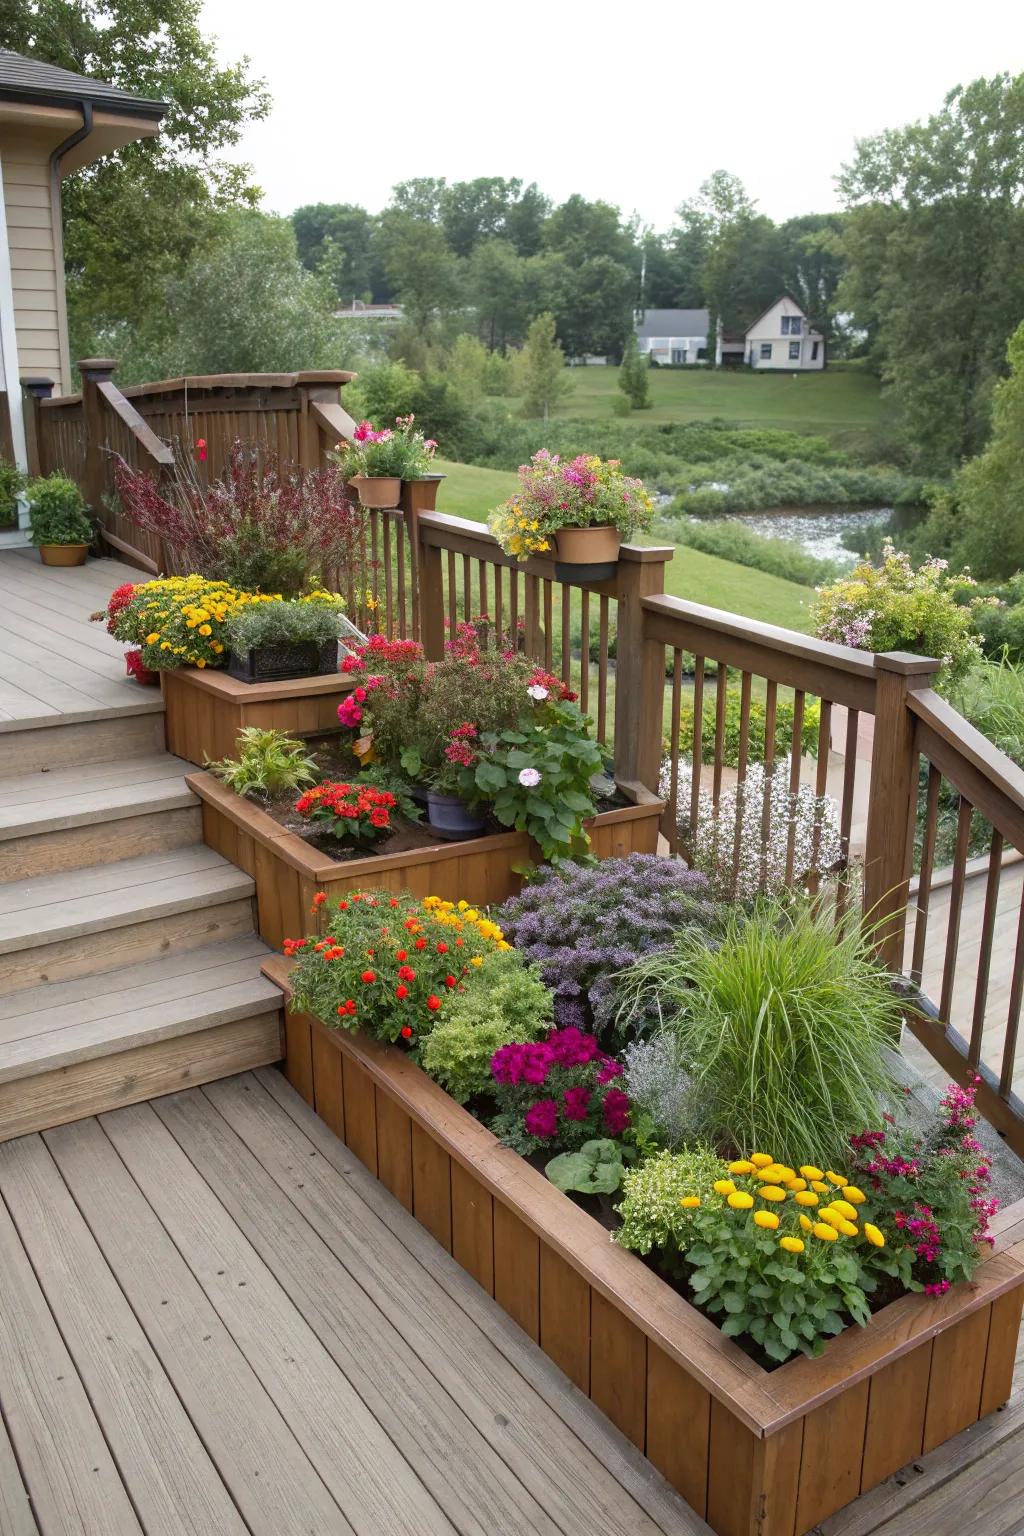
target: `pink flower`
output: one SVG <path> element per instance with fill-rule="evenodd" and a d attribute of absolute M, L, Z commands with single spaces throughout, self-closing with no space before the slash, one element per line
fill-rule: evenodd
<path fill-rule="evenodd" d="M 589 1089 L 583 1086 L 577 1086 L 566 1090 L 563 1094 L 564 1110 L 566 1117 L 571 1120 L 582 1122 L 587 1118 L 591 1094 Z"/>
<path fill-rule="evenodd" d="M 538 1101 L 529 1107 L 523 1119 L 526 1132 L 540 1140 L 550 1140 L 555 1136 L 557 1129 L 557 1104 L 552 1098 Z"/>
<path fill-rule="evenodd" d="M 354 440 L 358 442 L 370 441 L 374 441 L 374 429 L 370 421 L 364 420 L 358 424 L 354 433 Z"/>

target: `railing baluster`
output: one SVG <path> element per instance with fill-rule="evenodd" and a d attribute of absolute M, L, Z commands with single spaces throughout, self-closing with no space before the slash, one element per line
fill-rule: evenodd
<path fill-rule="evenodd" d="M 543 667 L 550 673 L 553 669 L 553 582 L 544 578 L 543 585 L 544 638 Z"/>
<path fill-rule="evenodd" d="M 371 589 L 374 607 L 373 608 L 374 623 L 377 624 L 376 616 L 379 611 L 380 542 L 382 513 L 374 511 L 371 515 L 371 557 L 372 561 L 371 578 Z"/>
<path fill-rule="evenodd" d="M 597 730 L 598 738 L 603 744 L 607 739 L 608 654 L 609 648 L 609 598 L 603 595 L 599 598 L 599 648 L 598 671 L 598 707 Z"/>
<path fill-rule="evenodd" d="M 766 686 L 766 701 L 763 802 L 762 809 L 759 887 L 763 891 L 767 884 L 767 870 L 768 850 L 771 833 L 772 782 L 775 764 L 775 743 L 777 723 L 777 683 L 770 680 Z"/>
<path fill-rule="evenodd" d="M 572 588 L 562 582 L 560 586 L 561 618 L 561 678 L 566 688 L 571 688 L 572 677 L 571 628 L 571 606 Z"/>
<path fill-rule="evenodd" d="M 745 792 L 744 785 L 747 768 L 752 678 L 749 672 L 744 671 L 741 676 L 740 732 L 737 771 L 736 822 L 734 834 L 732 880 L 732 888 L 734 895 L 738 883 L 745 805 Z"/>
<path fill-rule="evenodd" d="M 494 568 L 494 585 L 495 606 L 493 632 L 495 648 L 501 649 L 501 643 L 503 623 L 503 569 L 500 565 Z"/>
<path fill-rule="evenodd" d="M 912 960 L 911 979 L 919 987 L 922 981 L 938 820 L 938 804 L 941 785 L 941 774 L 934 765 L 930 763 L 928 777 L 921 863 L 918 880 Z"/>
<path fill-rule="evenodd" d="M 456 633 L 458 621 L 458 590 L 456 570 L 456 557 L 454 551 L 448 549 L 446 553 L 449 638 L 454 639 Z"/>
<path fill-rule="evenodd" d="M 581 592 L 581 641 L 579 701 L 581 710 L 584 714 L 588 713 L 589 706 L 590 662 L 590 594 L 584 588 Z"/>
<path fill-rule="evenodd" d="M 1023 885 L 1019 910 L 1014 962 L 1009 997 L 1000 1075 L 999 1092 L 1004 1099 L 1009 1097 L 1013 1088 L 1016 1049 L 1022 1001 L 1024 997 L 1024 887 Z"/>
<path fill-rule="evenodd" d="M 792 806 L 799 791 L 800 785 L 805 694 L 802 690 L 795 690 L 794 697 L 793 732 L 791 745 L 789 790 Z M 792 883 L 794 872 L 795 844 L 796 827 L 791 808 L 787 838 L 785 873 L 785 882 L 788 887 Z"/>
<path fill-rule="evenodd" d="M 509 569 L 510 599 L 510 646 L 515 651 L 519 650 L 519 619 L 520 615 L 519 600 L 519 574 L 517 569 L 513 567 Z"/>
<path fill-rule="evenodd" d="M 715 738 L 713 768 L 713 806 L 717 812 L 721 792 L 724 762 L 724 747 L 728 678 L 728 668 L 719 661 L 716 685 L 716 705 Z"/>
<path fill-rule="evenodd" d="M 472 617 L 471 557 L 465 553 L 462 557 L 462 581 L 463 615 L 464 620 L 468 622 Z"/>
<path fill-rule="evenodd" d="M 482 559 L 478 561 L 479 609 L 480 617 L 489 616 L 487 564 Z"/>
<path fill-rule="evenodd" d="M 962 794 L 959 801 L 957 833 L 953 866 L 947 936 L 939 1010 L 941 1021 L 949 1023 L 957 959 L 971 821 L 973 808 Z"/>
<path fill-rule="evenodd" d="M 670 778 L 668 803 L 663 821 L 663 832 L 668 841 L 670 853 L 674 856 L 679 850 L 679 808 L 678 804 L 679 790 L 679 767 L 682 662 L 682 650 L 674 647 L 671 696 L 671 714 L 669 752 Z"/>
<path fill-rule="evenodd" d="M 398 593 L 399 621 L 399 636 L 403 639 L 407 638 L 406 583 L 406 541 L 407 537 L 404 523 L 396 523 L 396 577 Z"/>
<path fill-rule="evenodd" d="M 691 771 L 690 813 L 688 829 L 688 836 L 691 846 L 698 826 L 702 764 L 704 676 L 705 658 L 699 655 L 694 657 L 694 690 Z"/>
<path fill-rule="evenodd" d="M 1003 837 L 994 827 L 992 832 L 980 942 L 979 957 L 968 1061 L 975 1069 L 980 1063 L 989 983 L 993 938 L 999 894 L 1003 846 Z"/>
<path fill-rule="evenodd" d="M 390 518 L 385 514 L 382 525 L 384 552 L 385 606 L 385 626 L 384 631 L 390 639 L 395 639 L 395 611 L 392 560 L 392 530 Z"/>
<path fill-rule="evenodd" d="M 816 802 L 812 834 L 811 865 L 809 888 L 812 894 L 816 894 L 820 885 L 819 863 L 821 836 L 821 818 L 823 799 L 826 795 L 831 735 L 831 702 L 821 698 L 817 751 L 815 790 Z"/>

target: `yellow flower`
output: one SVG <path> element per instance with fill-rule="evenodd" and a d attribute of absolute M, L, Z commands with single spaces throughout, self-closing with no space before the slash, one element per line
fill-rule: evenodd
<path fill-rule="evenodd" d="M 807 1190 L 807 1181 L 801 1178 L 795 1177 L 786 1181 L 786 1187 L 796 1194 Z"/>
<path fill-rule="evenodd" d="M 753 1196 L 744 1191 L 736 1191 L 728 1195 L 727 1203 L 733 1210 L 749 1210 L 754 1204 Z"/>
<path fill-rule="evenodd" d="M 472 956 L 470 962 L 471 964 L 478 967 L 483 965 L 483 956 Z"/>
<path fill-rule="evenodd" d="M 145 643 L 147 645 L 156 643 L 160 638 L 160 632 L 153 632 L 145 637 Z"/>
<path fill-rule="evenodd" d="M 845 1186 L 847 1182 L 845 1176 L 838 1174 L 830 1170 L 825 1173 L 825 1178 L 836 1187 L 841 1187 Z"/>
<path fill-rule="evenodd" d="M 833 1200 L 830 1207 L 846 1218 L 850 1221 L 855 1221 L 857 1218 L 857 1212 L 855 1207 L 846 1200 Z"/>
<path fill-rule="evenodd" d="M 827 1223 L 837 1230 L 845 1218 L 830 1207 L 824 1207 L 819 1210 L 819 1218 L 821 1222 Z"/>
<path fill-rule="evenodd" d="M 818 1204 L 818 1196 L 810 1191 L 804 1190 L 796 1193 L 794 1198 L 797 1204 L 807 1207 L 816 1207 Z"/>
<path fill-rule="evenodd" d="M 777 1176 L 776 1182 L 785 1184 L 790 1180 L 796 1177 L 795 1170 L 779 1163 L 774 1166 Z"/>
<path fill-rule="evenodd" d="M 871 1245 L 880 1248 L 885 1246 L 885 1240 L 883 1235 L 878 1227 L 871 1223 L 865 1223 L 863 1229 L 865 1238 Z"/>
<path fill-rule="evenodd" d="M 781 1188 L 775 1185 L 768 1185 L 762 1187 L 758 1192 L 761 1198 L 767 1200 L 774 1202 L 780 1202 L 786 1200 L 786 1192 Z"/>
<path fill-rule="evenodd" d="M 811 1189 L 820 1194 L 827 1194 L 831 1193 L 829 1185 L 819 1180 L 811 1179 Z"/>
<path fill-rule="evenodd" d="M 813 1234 L 821 1240 L 829 1242 L 835 1242 L 838 1238 L 838 1234 L 833 1227 L 822 1222 L 817 1222 L 812 1228 Z"/>
<path fill-rule="evenodd" d="M 740 1159 L 728 1164 L 728 1171 L 733 1174 L 751 1174 L 754 1170 L 754 1164 L 746 1160 Z"/>
<path fill-rule="evenodd" d="M 718 1179 L 713 1184 L 713 1190 L 720 1195 L 725 1196 L 731 1195 L 736 1192 L 736 1187 L 732 1180 L 726 1179 Z"/>
<path fill-rule="evenodd" d="M 779 1225 L 779 1218 L 774 1212 L 761 1210 L 754 1213 L 754 1220 L 755 1224 L 762 1228 L 773 1230 L 777 1229 Z"/>
<path fill-rule="evenodd" d="M 793 1236 L 785 1236 L 779 1240 L 779 1246 L 789 1253 L 798 1254 L 805 1251 L 805 1245 L 802 1240 Z"/>
<path fill-rule="evenodd" d="M 761 1168 L 773 1165 L 774 1159 L 762 1153 L 755 1153 L 751 1154 L 750 1160 L 757 1168 Z"/>
<path fill-rule="evenodd" d="M 778 1164 L 770 1163 L 768 1164 L 759 1166 L 755 1176 L 759 1179 L 769 1182 L 778 1182 L 781 1171 Z"/>
<path fill-rule="evenodd" d="M 199 634 L 204 637 L 208 637 L 212 635 L 212 630 L 209 624 L 204 623 L 199 626 Z"/>
<path fill-rule="evenodd" d="M 842 1191 L 844 1198 L 855 1205 L 863 1204 L 867 1198 L 860 1189 L 854 1186 L 845 1186 Z"/>
<path fill-rule="evenodd" d="M 806 1216 L 802 1214 L 799 1217 L 799 1223 L 802 1230 L 806 1233 L 811 1233 L 813 1230 L 813 1222 Z"/>
<path fill-rule="evenodd" d="M 681 1198 L 680 1203 L 681 1207 L 688 1209 L 694 1209 L 699 1207 L 701 1203 L 700 1196 L 692 1195 Z"/>
<path fill-rule="evenodd" d="M 837 1230 L 842 1234 L 848 1237 L 853 1237 L 858 1235 L 858 1228 L 856 1224 L 841 1217 L 837 1225 Z"/>
<path fill-rule="evenodd" d="M 820 1180 L 824 1177 L 823 1171 L 812 1165 L 802 1165 L 799 1171 L 802 1177 L 809 1181 Z"/>

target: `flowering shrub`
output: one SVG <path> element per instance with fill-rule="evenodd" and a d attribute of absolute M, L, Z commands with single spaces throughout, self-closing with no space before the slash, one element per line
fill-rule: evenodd
<path fill-rule="evenodd" d="M 848 576 L 819 591 L 812 613 L 818 638 L 852 647 L 879 652 L 902 650 L 938 658 L 942 662 L 942 680 L 951 683 L 960 680 L 981 653 L 979 639 L 972 631 L 972 606 L 957 601 L 957 589 L 974 585 L 968 573 L 950 576 L 946 560 L 930 559 L 915 570 L 907 553 L 896 551 L 891 539 L 883 543 L 881 566 L 866 561 L 858 564 Z"/>
<path fill-rule="evenodd" d="M 699 789 L 697 832 L 690 832 L 692 767 L 685 761 L 679 764 L 675 811 L 677 824 L 692 867 L 705 873 L 716 896 L 727 899 L 749 899 L 761 891 L 776 897 L 793 884 L 800 885 L 846 865 L 837 804 L 829 795 L 817 796 L 811 787 L 802 783 L 794 795 L 790 789 L 790 764 L 785 760 L 776 764 L 768 784 L 769 812 L 765 838 L 764 807 L 766 788 L 765 773 L 762 764 L 749 763 L 743 783 L 722 789 L 717 808 L 709 790 Z M 665 762 L 660 775 L 660 792 L 671 803 L 671 764 Z M 792 877 L 788 879 L 790 837 L 793 842 Z M 739 860 L 735 863 L 737 823 L 740 827 Z"/>
<path fill-rule="evenodd" d="M 552 995 L 539 978 L 536 968 L 527 964 L 519 952 L 511 948 L 492 957 L 487 964 L 487 986 L 457 991 L 425 1040 L 421 1057 L 424 1069 L 460 1103 L 491 1089 L 491 1059 L 500 1048 L 515 1041 L 530 1042 L 546 1034 L 552 1023 Z"/>
<path fill-rule="evenodd" d="M 889 1116 L 884 1130 L 867 1131 L 851 1137 L 859 1177 L 871 1193 L 872 1201 L 894 1233 L 893 1251 L 876 1259 L 877 1266 L 899 1277 L 906 1288 L 940 1296 L 955 1282 L 968 1280 L 992 1243 L 987 1226 L 999 1207 L 990 1190 L 990 1160 L 973 1134 L 976 1123 L 974 1104 L 976 1084 L 965 1089 L 952 1082 L 941 1100 L 934 1126 L 922 1137 L 897 1128 Z"/>
<path fill-rule="evenodd" d="M 654 504 L 640 480 L 623 475 L 618 460 L 603 460 L 593 455 L 580 455 L 568 462 L 542 448 L 519 471 L 519 491 L 489 515 L 489 527 L 504 551 L 522 560 L 551 550 L 553 537 L 559 528 L 613 525 L 625 539 L 650 523 Z"/>
<path fill-rule="evenodd" d="M 644 1255 L 658 1249 L 671 1256 L 684 1251 L 688 1240 L 692 1240 L 693 1198 L 695 1190 L 708 1190 L 705 1198 L 710 1206 L 725 1198 L 714 1193 L 714 1184 L 726 1176 L 726 1163 L 712 1150 L 698 1144 L 676 1152 L 667 1149 L 647 1158 L 635 1168 L 627 1171 L 623 1180 L 623 1198 L 617 1209 L 621 1224 L 613 1235 L 619 1246 Z"/>
<path fill-rule="evenodd" d="M 614 1011 L 614 977 L 639 957 L 669 946 L 677 930 L 690 924 L 712 933 L 720 917 L 710 900 L 706 877 L 686 870 L 680 863 L 637 853 L 626 858 L 605 860 L 590 867 L 542 868 L 520 894 L 508 900 L 496 914 L 511 941 L 530 959 L 540 965 L 542 977 L 555 994 L 555 1016 L 558 1024 L 585 1027 L 593 1021 L 599 1031 L 609 1023 Z"/>
<path fill-rule="evenodd" d="M 108 630 L 118 639 L 140 648 L 143 666 L 155 670 L 169 670 L 183 666 L 220 666 L 226 659 L 226 621 L 234 613 L 248 605 L 279 601 L 273 596 L 240 591 L 221 582 L 194 575 L 160 579 L 135 585 L 126 601 L 123 587 L 116 590 L 108 607 Z"/>
<path fill-rule="evenodd" d="M 388 836 L 393 829 L 390 816 L 397 803 L 394 795 L 365 784 L 324 781 L 306 791 L 296 803 L 296 813 L 322 829 L 342 844 L 367 845 L 377 842 Z"/>
<path fill-rule="evenodd" d="M 395 418 L 395 427 L 377 430 L 370 421 L 362 421 L 357 427 L 352 441 L 338 447 L 337 461 L 348 476 L 362 475 L 369 478 L 395 477 L 405 480 L 419 479 L 428 473 L 438 445 L 433 439 L 425 439 L 421 431 L 414 429 L 414 414 Z"/>
<path fill-rule="evenodd" d="M 294 1007 L 337 1027 L 363 1030 L 381 1040 L 401 1043 L 417 1056 L 422 1042 L 462 987 L 489 985 L 489 966 L 494 957 L 510 950 L 499 927 L 463 901 L 457 905 L 433 896 L 418 901 L 406 894 L 395 897 L 383 892 L 356 892 L 338 900 L 331 909 L 325 892 L 315 894 L 312 910 L 321 917 L 321 935 L 284 941 L 284 954 L 299 961 L 290 975 Z"/>
<path fill-rule="evenodd" d="M 573 1151 L 591 1139 L 622 1136 L 630 1127 L 630 1106 L 628 1096 L 615 1082 L 622 1072 L 621 1064 L 601 1050 L 596 1038 L 573 1028 L 555 1030 L 542 1043 L 516 1042 L 501 1047 L 491 1060 L 492 1087 L 499 1111 L 491 1123 L 493 1131 L 511 1146 L 525 1155 L 542 1147 L 556 1146 Z"/>

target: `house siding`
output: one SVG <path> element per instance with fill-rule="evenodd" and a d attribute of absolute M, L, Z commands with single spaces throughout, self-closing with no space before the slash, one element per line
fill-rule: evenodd
<path fill-rule="evenodd" d="M 825 344 L 822 335 L 809 329 L 809 324 L 799 305 L 787 297 L 783 297 L 758 319 L 746 334 L 746 360 L 755 370 L 802 371 L 819 371 L 825 367 Z M 799 338 L 783 335 L 781 321 L 784 316 L 804 316 L 803 334 Z M 800 341 L 800 357 L 792 360 L 789 354 L 790 341 Z M 762 359 L 760 355 L 761 345 L 768 343 L 773 347 L 771 359 Z M 815 341 L 818 348 L 817 358 L 813 357 Z"/>
<path fill-rule="evenodd" d="M 50 146 L 22 133 L 7 131 L 0 138 L 0 155 L 6 208 L 20 374 L 52 377 L 58 392 L 69 387 L 69 363 L 65 344 L 63 251 L 58 202 L 49 167 Z"/>

